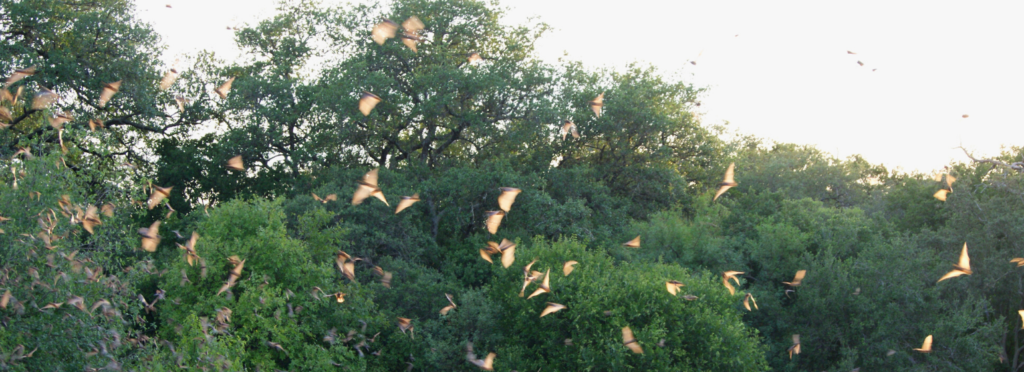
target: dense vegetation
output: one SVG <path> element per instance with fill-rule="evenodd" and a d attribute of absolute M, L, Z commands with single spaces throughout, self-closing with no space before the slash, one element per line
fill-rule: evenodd
<path fill-rule="evenodd" d="M 1024 366 L 1020 310 L 1024 305 L 1024 270 L 1009 261 L 1024 254 L 1024 175 L 1017 169 L 987 161 L 950 164 L 956 182 L 945 203 L 931 195 L 943 186 L 929 175 L 897 173 L 855 157 L 837 159 L 812 147 L 725 135 L 723 128 L 702 125 L 693 113 L 702 89 L 664 78 L 653 68 L 635 65 L 619 70 L 594 70 L 574 61 L 551 65 L 535 58 L 532 45 L 548 30 L 546 24 L 505 25 L 498 6 L 479 1 L 399 0 L 391 6 L 330 7 L 307 1 L 285 3 L 279 15 L 235 32 L 247 57 L 231 63 L 201 53 L 182 63 L 178 80 L 163 91 L 160 37 L 134 17 L 130 0 L 0 0 L 0 72 L 36 66 L 36 73 L 6 87 L 14 96 L 1 101 L 0 169 L 0 246 L 0 329 L 0 370 L 223 370 L 472 371 L 465 349 L 470 342 L 478 359 L 493 351 L 495 371 L 574 370 L 807 371 L 1017 371 Z M 396 38 L 378 45 L 369 32 L 384 17 L 400 22 L 416 15 L 426 26 L 415 53 Z M 498 209 L 499 186 L 523 189 L 494 236 L 484 228 L 485 212 Z M 390 207 L 372 197 L 357 206 L 348 202 L 363 174 L 375 168 Z M 534 260 L 532 270 L 550 271 L 551 293 L 520 298 L 524 266 Z M 479 249 L 504 238 L 516 243 L 516 261 L 508 268 L 482 260 Z M 957 259 L 964 241 L 969 245 L 973 274 L 936 283 Z M 137 230 L 161 220 L 155 252 L 144 251 Z M 723 173 L 734 161 L 737 186 L 712 202 Z M 351 279 L 335 266 L 338 250 L 358 258 Z M 362 90 L 383 98 L 367 117 L 357 109 Z M 173 187 L 165 201 L 148 210 L 145 202 L 155 186 Z M 629 326 L 645 353 L 633 354 L 623 343 L 621 328 Z M 103 85 L 121 80 L 121 89 L 106 106 L 98 103 Z M 722 271 L 742 271 L 735 295 L 722 285 Z M 417 194 L 422 200 L 398 214 L 392 211 L 400 196 Z M 51 106 L 32 105 L 44 87 L 60 96 Z M 995 160 L 1010 163 L 1024 156 L 1024 148 L 1012 147 Z M 225 100 L 212 91 L 230 77 L 236 78 Z M 233 286 L 222 288 L 236 266 L 235 256 L 245 263 Z M 588 102 L 604 92 L 602 116 L 593 115 Z M 783 285 L 800 269 L 808 273 L 799 288 Z M 561 135 L 563 121 L 575 122 L 580 138 Z M 915 352 L 927 335 L 935 337 L 932 353 Z M 677 297 L 664 290 L 669 279 L 685 283 Z M 224 164 L 241 154 L 246 170 L 229 170 Z M 802 353 L 790 356 L 792 334 L 800 334 Z M 195 231 L 195 261 L 182 248 Z M 567 308 L 539 318 L 548 301 Z M 742 301 L 749 292 L 759 307 L 747 312 Z M 561 270 L 569 259 L 579 262 L 568 277 Z M 399 330 L 398 317 L 411 319 L 412 330 Z M 440 315 L 450 293 L 457 307 Z M 466 54 L 476 51 L 485 59 L 468 64 Z M 621 246 L 640 234 L 640 249 Z M 312 196 L 338 195 L 338 201 L 320 202 Z M 391 276 L 390 284 L 372 269 L 375 265 Z"/>

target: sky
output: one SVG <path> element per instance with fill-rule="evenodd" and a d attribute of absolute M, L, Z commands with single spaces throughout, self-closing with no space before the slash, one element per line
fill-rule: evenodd
<path fill-rule="evenodd" d="M 1024 101 L 1024 70 L 1018 66 L 1024 59 L 1024 25 L 1018 18 L 1024 11 L 1024 2 L 881 1 L 835 2 L 809 1 L 766 2 L 760 1 L 603 1 L 503 0 L 507 24 L 524 24 L 533 16 L 554 28 L 536 44 L 538 58 L 556 64 L 559 58 L 582 61 L 587 66 L 620 69 L 634 62 L 656 66 L 663 75 L 707 88 L 699 112 L 705 125 L 728 123 L 728 129 L 780 142 L 812 145 L 843 158 L 855 154 L 890 168 L 928 173 L 954 161 L 968 161 L 959 145 L 982 157 L 998 155 L 1002 146 L 1024 146 L 1024 121 L 1016 105 Z M 137 15 L 159 32 L 168 48 L 164 59 L 205 49 L 215 51 L 220 58 L 230 60 L 241 56 L 227 27 L 253 24 L 276 13 L 276 0 L 137 0 Z M 348 4 L 340 1 L 324 0 L 325 4 Z"/>

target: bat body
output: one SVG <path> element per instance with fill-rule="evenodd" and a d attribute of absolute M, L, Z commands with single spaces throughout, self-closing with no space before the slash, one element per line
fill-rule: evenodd
<path fill-rule="evenodd" d="M 953 265 L 954 269 L 946 274 L 937 281 L 939 282 L 951 278 L 963 275 L 969 275 L 973 274 L 970 267 L 970 260 L 968 254 L 967 246 L 966 241 L 960 255 L 958 263 Z"/>
<path fill-rule="evenodd" d="M 102 90 L 98 103 L 98 107 L 105 107 L 106 103 L 118 92 L 121 85 L 121 80 L 114 82 L 105 84 Z"/>
<path fill-rule="evenodd" d="M 719 183 L 719 187 L 713 199 L 713 201 L 723 194 L 729 189 L 738 185 L 738 184 L 734 179 L 734 163 L 730 163 L 729 167 L 728 167 L 722 182 Z"/>
<path fill-rule="evenodd" d="M 589 102 L 589 106 L 597 118 L 600 118 L 602 110 L 603 104 L 603 93 L 601 93 L 593 100 Z"/>
<path fill-rule="evenodd" d="M 359 102 L 359 110 L 364 116 L 368 116 L 378 103 L 381 102 L 381 98 L 375 94 L 365 91 L 361 95 Z"/>
<path fill-rule="evenodd" d="M 627 242 L 622 244 L 625 247 L 636 248 L 640 248 L 640 236 L 638 235 L 637 237 Z"/>
<path fill-rule="evenodd" d="M 730 295 L 735 293 L 735 288 L 729 283 L 729 279 L 733 279 L 738 286 L 739 284 L 738 279 L 736 275 L 744 274 L 744 272 L 732 271 L 727 271 L 722 273 L 723 282 L 724 286 L 730 291 Z"/>
<path fill-rule="evenodd" d="M 792 287 L 796 287 L 800 285 L 806 273 L 806 270 L 800 270 L 798 271 L 797 271 L 794 278 L 792 282 L 784 282 L 782 283 Z"/>
<path fill-rule="evenodd" d="M 564 276 L 568 276 L 574 269 L 574 266 L 578 264 L 578 261 L 574 261 L 570 260 L 572 261 L 568 261 L 563 264 L 563 270 Z"/>
<path fill-rule="evenodd" d="M 793 335 L 792 336 L 793 344 L 792 346 L 788 348 L 789 358 L 792 359 L 792 355 L 795 354 L 800 354 L 801 349 L 800 336 L 799 334 L 795 334 Z"/>
<path fill-rule="evenodd" d="M 672 280 L 666 282 L 666 287 L 668 292 L 673 295 L 677 295 L 678 291 L 686 284 L 684 284 L 678 281 Z"/>
<path fill-rule="evenodd" d="M 227 164 L 227 168 L 237 171 L 244 171 L 245 167 L 241 155 L 238 155 L 228 160 Z"/>
<path fill-rule="evenodd" d="M 384 19 L 384 20 L 376 25 L 372 30 L 371 36 L 374 41 L 379 45 L 383 45 L 387 39 L 395 37 L 398 26 L 396 23 L 388 19 Z"/>
<path fill-rule="evenodd" d="M 226 99 L 231 89 L 233 81 L 235 80 L 235 77 L 231 77 L 224 83 L 214 90 L 220 97 L 222 99 Z"/>
<path fill-rule="evenodd" d="M 573 122 L 569 121 L 565 121 L 561 129 L 562 139 L 565 140 L 567 134 L 572 134 L 573 137 L 577 139 L 580 138 L 576 126 Z"/>
<path fill-rule="evenodd" d="M 541 317 L 543 317 L 549 314 L 560 311 L 561 310 L 566 308 L 566 306 L 565 305 L 549 302 L 548 302 L 546 307 L 542 312 L 540 316 Z"/>
<path fill-rule="evenodd" d="M 932 345 L 933 339 L 932 335 L 928 335 L 924 340 L 921 348 L 914 348 L 913 350 L 923 353 L 930 353 L 932 350 Z"/>
<path fill-rule="evenodd" d="M 152 224 L 149 228 L 141 228 L 137 231 L 142 237 L 142 247 L 145 251 L 150 252 L 155 252 L 157 247 L 160 243 L 159 228 L 161 221 L 158 220 Z"/>
<path fill-rule="evenodd" d="M 395 214 L 397 214 L 403 210 L 411 206 L 420 200 L 418 193 L 411 196 L 402 196 L 400 201 L 396 209 Z"/>
<path fill-rule="evenodd" d="M 631 330 L 629 326 L 622 328 L 623 340 L 623 345 L 630 349 L 634 353 L 638 354 L 642 354 L 643 352 L 642 348 L 638 343 Z"/>
<path fill-rule="evenodd" d="M 506 213 L 509 212 L 511 207 L 515 200 L 517 195 L 521 193 L 521 189 L 508 187 L 500 187 L 499 189 L 502 193 L 499 195 L 498 200 L 499 208 Z"/>
<path fill-rule="evenodd" d="M 352 200 L 352 205 L 359 205 L 368 197 L 373 196 L 380 200 L 389 206 L 388 202 L 377 184 L 378 174 L 378 169 L 375 168 L 364 175 L 362 180 L 358 181 L 358 185 Z"/>
<path fill-rule="evenodd" d="M 486 211 L 485 213 L 487 217 L 485 224 L 488 231 L 492 234 L 496 234 L 502 220 L 505 215 L 504 211 L 498 210 L 500 211 Z"/>

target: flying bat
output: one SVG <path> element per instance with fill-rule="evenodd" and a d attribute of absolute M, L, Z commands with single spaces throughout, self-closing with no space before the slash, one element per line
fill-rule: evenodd
<path fill-rule="evenodd" d="M 743 303 L 747 311 L 751 311 L 751 308 L 749 302 L 753 302 L 755 310 L 756 309 L 758 309 L 755 298 L 749 293 L 747 293 L 744 298 Z"/>
<path fill-rule="evenodd" d="M 642 354 L 643 352 L 642 348 L 638 343 L 630 327 L 627 326 L 622 328 L 623 340 L 623 344 L 628 348 L 634 353 L 638 354 Z"/>
<path fill-rule="evenodd" d="M 97 207 L 91 204 L 87 209 L 83 218 L 82 217 L 82 222 L 83 228 L 91 234 L 93 234 L 93 227 L 101 224 L 101 220 L 100 220 Z"/>
<path fill-rule="evenodd" d="M 959 262 L 953 265 L 954 269 L 946 274 L 937 281 L 939 282 L 951 278 L 963 275 L 970 275 L 974 272 L 971 271 L 966 241 L 960 255 Z"/>
<path fill-rule="evenodd" d="M 467 60 L 469 64 L 474 64 L 479 62 L 483 60 L 483 59 L 478 53 L 474 51 L 475 52 L 469 52 L 467 55 Z"/>
<path fill-rule="evenodd" d="M 115 82 L 104 84 L 98 103 L 98 107 L 105 107 L 106 103 L 118 92 L 121 85 L 121 80 Z"/>
<path fill-rule="evenodd" d="M 412 196 L 401 196 L 401 199 L 397 206 L 395 213 L 396 214 L 409 207 L 420 200 L 418 193 L 417 193 Z"/>
<path fill-rule="evenodd" d="M 530 295 L 527 299 L 529 299 L 535 296 L 545 293 L 551 293 L 550 284 L 550 269 L 548 269 L 545 274 L 543 284 L 539 285 L 539 287 L 534 293 Z"/>
<path fill-rule="evenodd" d="M 359 110 L 364 116 L 368 116 L 378 103 L 382 101 L 380 97 L 374 94 L 367 91 L 364 91 L 361 96 L 359 103 Z"/>
<path fill-rule="evenodd" d="M 178 73 L 176 69 L 173 68 L 165 73 L 160 83 L 159 89 L 163 91 L 168 89 L 176 80 L 178 76 Z"/>
<path fill-rule="evenodd" d="M 589 102 L 589 106 L 594 113 L 597 118 L 600 118 L 603 105 L 603 93 L 601 93 L 593 100 Z"/>
<path fill-rule="evenodd" d="M 516 244 L 504 238 L 500 244 L 493 242 L 487 242 L 487 247 L 480 251 L 482 257 L 489 262 L 493 263 L 490 257 L 491 255 L 500 253 L 502 256 L 501 260 L 503 268 L 508 268 L 514 261 Z"/>
<path fill-rule="evenodd" d="M 792 359 L 792 355 L 795 354 L 800 354 L 801 345 L 800 340 L 800 335 L 798 334 L 793 334 L 792 337 L 793 345 L 787 349 L 787 350 L 789 354 L 789 358 Z"/>
<path fill-rule="evenodd" d="M 498 199 L 499 208 L 507 213 L 510 209 L 515 200 L 517 195 L 521 193 L 521 189 L 508 187 L 499 187 L 499 190 L 502 192 Z"/>
<path fill-rule="evenodd" d="M 352 205 L 358 205 L 362 203 L 364 199 L 370 196 L 373 196 L 380 200 L 389 206 L 389 205 L 384 195 L 378 186 L 377 179 L 378 181 L 378 168 L 375 168 L 364 175 L 363 179 L 357 182 L 359 185 L 354 193 L 352 201 Z"/>
<path fill-rule="evenodd" d="M 496 234 L 499 227 L 502 219 L 505 215 L 504 211 L 498 210 L 500 211 L 486 211 L 485 214 L 487 217 L 485 224 L 488 231 L 492 234 Z"/>
<path fill-rule="evenodd" d="M 947 195 L 951 192 L 953 192 L 949 189 L 941 189 L 932 195 L 934 196 L 933 197 L 941 201 L 946 201 L 947 197 Z"/>
<path fill-rule="evenodd" d="M 921 348 L 914 348 L 913 350 L 923 353 L 930 353 L 932 350 L 932 345 L 933 339 L 932 335 L 928 335 L 924 340 Z"/>
<path fill-rule="evenodd" d="M 173 186 L 165 188 L 158 186 L 153 185 L 153 190 L 148 201 L 148 209 L 152 209 L 161 202 L 165 198 L 169 197 L 169 194 L 173 188 Z"/>
<path fill-rule="evenodd" d="M 676 295 L 678 292 L 685 284 L 675 280 L 671 280 L 666 282 L 666 287 L 668 292 L 673 295 Z"/>
<path fill-rule="evenodd" d="M 723 194 L 729 189 L 738 185 L 738 184 L 734 179 L 734 163 L 730 163 L 729 167 L 728 167 L 722 182 L 719 183 L 719 187 L 713 199 L 713 201 Z"/>
<path fill-rule="evenodd" d="M 231 90 L 232 84 L 236 77 L 231 77 L 225 82 L 213 91 L 220 96 L 221 99 L 226 99 L 228 94 Z"/>
<path fill-rule="evenodd" d="M 149 228 L 141 228 L 137 231 L 142 237 L 142 248 L 148 252 L 155 252 L 160 242 L 159 229 L 161 222 L 158 220 L 152 224 Z"/>
<path fill-rule="evenodd" d="M 792 282 L 781 282 L 784 284 L 788 285 L 792 287 L 796 287 L 800 285 L 806 273 L 806 270 L 801 270 L 797 271 L 794 278 Z"/>
<path fill-rule="evenodd" d="M 560 311 L 561 310 L 566 308 L 566 306 L 565 305 L 549 302 L 548 302 L 546 307 L 542 312 L 540 316 L 541 317 L 543 317 L 549 314 Z"/>
<path fill-rule="evenodd" d="M 241 154 L 228 160 L 227 164 L 227 168 L 237 171 L 244 171 L 245 169 Z"/>
<path fill-rule="evenodd" d="M 36 94 L 33 99 L 32 105 L 32 109 L 40 110 L 48 107 L 56 101 L 59 97 L 52 91 L 46 88 L 41 86 L 41 91 Z"/>
<path fill-rule="evenodd" d="M 568 276 L 574 269 L 574 266 L 578 264 L 578 262 L 576 261 L 571 260 L 566 262 L 563 265 L 563 270 L 564 276 Z"/>
<path fill-rule="evenodd" d="M 564 123 L 561 130 L 562 138 L 564 141 L 568 133 L 569 134 L 572 134 L 573 137 L 577 139 L 580 138 L 577 130 L 577 126 L 572 122 L 567 120 Z"/>
<path fill-rule="evenodd" d="M 445 296 L 450 305 L 443 307 L 440 311 L 440 315 L 445 315 L 453 309 L 457 307 L 455 303 L 454 303 L 451 295 L 446 293 L 445 292 Z"/>
<path fill-rule="evenodd" d="M 337 195 L 335 194 L 330 194 L 323 198 L 321 198 L 314 193 L 311 193 L 315 200 L 322 203 L 322 204 L 326 204 L 328 202 L 337 200 Z"/>
<path fill-rule="evenodd" d="M 640 235 L 637 236 L 637 237 L 627 242 L 622 244 L 625 247 L 636 248 L 640 248 Z"/>
<path fill-rule="evenodd" d="M 384 20 L 373 27 L 372 32 L 372 39 L 378 44 L 382 46 L 387 39 L 395 37 L 398 26 L 396 23 L 388 19 L 384 19 Z"/>
<path fill-rule="evenodd" d="M 723 282 L 724 286 L 730 291 L 730 294 L 734 294 L 735 290 L 733 286 L 729 283 L 729 279 L 733 279 L 739 286 L 738 278 L 736 276 L 740 274 L 744 274 L 744 272 L 731 271 L 727 271 L 722 273 Z"/>
<path fill-rule="evenodd" d="M 15 70 L 13 74 L 6 80 L 5 87 L 9 86 L 23 79 L 28 76 L 34 75 L 36 72 L 36 66 L 32 66 L 27 68 Z"/>

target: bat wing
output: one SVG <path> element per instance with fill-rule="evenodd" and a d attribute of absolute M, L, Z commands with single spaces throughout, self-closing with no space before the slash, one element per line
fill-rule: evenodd
<path fill-rule="evenodd" d="M 407 32 L 414 33 L 418 32 L 424 29 L 425 25 L 423 23 L 417 16 L 412 16 L 405 20 L 402 24 L 403 29 Z"/>
<path fill-rule="evenodd" d="M 937 282 L 940 282 L 947 279 L 967 274 L 963 271 L 959 270 L 954 270 L 949 272 L 939 279 Z"/>
<path fill-rule="evenodd" d="M 365 183 L 374 187 L 378 187 L 378 174 L 379 168 L 374 168 L 366 173 L 363 177 L 362 181 Z"/>
<path fill-rule="evenodd" d="M 795 285 L 799 285 L 801 283 L 805 276 L 806 272 L 806 270 L 800 270 L 796 272 L 793 282 Z"/>
<path fill-rule="evenodd" d="M 749 304 L 749 301 L 751 297 L 749 293 L 744 297 L 743 304 L 744 306 L 747 311 L 751 311 L 751 308 Z"/>
<path fill-rule="evenodd" d="M 380 45 L 383 45 L 386 40 L 394 37 L 397 30 L 397 25 L 392 21 L 388 20 L 384 20 L 375 26 L 372 31 L 372 39 Z"/>
<path fill-rule="evenodd" d="M 235 80 L 235 77 L 231 77 L 224 83 L 214 91 L 223 99 L 227 99 L 226 98 L 231 89 L 233 81 Z"/>
<path fill-rule="evenodd" d="M 641 347 L 638 343 L 629 327 L 627 326 L 622 329 L 623 337 L 623 341 L 624 345 L 628 348 L 634 353 L 642 355 L 643 351 Z"/>
<path fill-rule="evenodd" d="M 548 302 L 546 307 L 542 312 L 540 316 L 541 317 L 543 317 L 547 315 L 561 310 L 566 308 L 565 306 L 560 304 L 549 302 Z"/>
<path fill-rule="evenodd" d="M 638 235 L 637 237 L 625 243 L 623 243 L 623 246 L 627 247 L 636 248 L 640 248 L 640 236 Z"/>
<path fill-rule="evenodd" d="M 939 189 L 934 195 L 933 193 L 933 197 L 941 201 L 946 201 L 948 193 L 950 193 L 950 190 L 946 189 Z"/>
<path fill-rule="evenodd" d="M 730 164 L 726 171 L 725 175 L 723 179 L 723 183 L 731 183 L 729 184 L 735 183 L 734 176 L 734 167 L 735 163 L 730 163 Z"/>
<path fill-rule="evenodd" d="M 926 353 L 927 353 L 931 352 L 931 348 L 933 339 L 932 335 L 928 335 L 924 340 L 923 344 L 921 348 L 916 348 L 913 350 L 921 352 Z"/>
<path fill-rule="evenodd" d="M 374 189 L 371 195 L 375 197 L 379 200 L 385 203 L 386 206 L 390 206 L 387 201 L 384 195 L 380 189 Z"/>
<path fill-rule="evenodd" d="M 725 185 L 721 185 L 723 186 L 720 186 L 715 195 L 713 199 L 713 201 L 715 200 L 723 194 L 729 189 L 734 186 Z"/>

